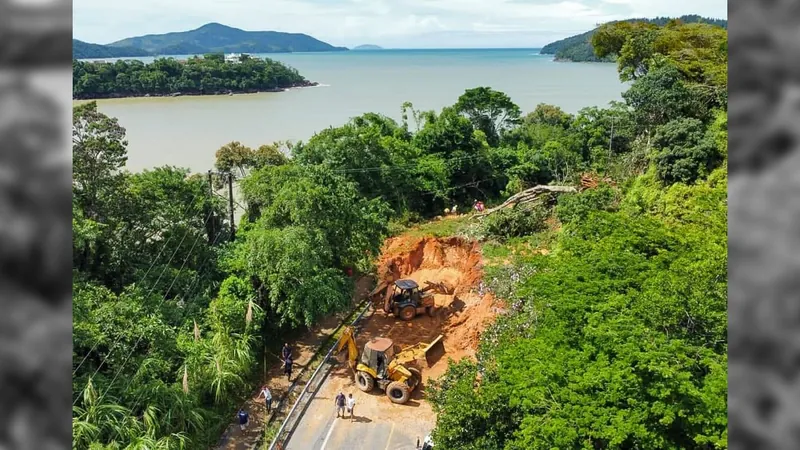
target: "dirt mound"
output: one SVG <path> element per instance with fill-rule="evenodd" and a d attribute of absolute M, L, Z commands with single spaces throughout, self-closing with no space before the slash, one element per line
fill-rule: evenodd
<path fill-rule="evenodd" d="M 416 238 L 410 239 L 402 236 L 388 240 L 384 247 L 382 255 L 378 263 L 378 272 L 379 282 L 390 284 L 397 279 L 409 278 L 424 286 L 424 281 L 433 281 L 442 282 L 455 289 L 453 293 L 457 295 L 463 292 L 467 292 L 478 283 L 482 275 L 480 250 L 477 243 L 458 238 Z"/>

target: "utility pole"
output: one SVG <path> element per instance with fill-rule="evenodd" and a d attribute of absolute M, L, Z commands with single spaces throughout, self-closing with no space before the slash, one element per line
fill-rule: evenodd
<path fill-rule="evenodd" d="M 228 173 L 229 202 L 230 213 L 231 235 L 230 240 L 233 241 L 235 240 L 235 227 L 234 208 L 233 185 L 233 178 L 232 173 Z"/>
<path fill-rule="evenodd" d="M 213 215 L 214 208 L 212 202 L 210 206 L 211 209 L 209 217 L 209 243 L 213 243 L 214 238 L 216 235 L 216 226 L 215 228 L 216 219 Z M 209 191 L 210 199 L 214 198 L 213 177 L 211 169 L 210 171 L 209 169 L 207 174 L 208 178 Z"/>
<path fill-rule="evenodd" d="M 608 160 L 605 166 L 605 168 L 604 172 L 608 173 L 608 170 L 611 163 L 612 153 L 612 146 L 614 134 L 614 127 L 616 116 L 612 114 L 612 119 L 611 130 L 610 134 L 609 145 Z"/>

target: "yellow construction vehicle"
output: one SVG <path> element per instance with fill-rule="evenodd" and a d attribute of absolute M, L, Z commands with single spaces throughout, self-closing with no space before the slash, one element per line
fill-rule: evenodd
<path fill-rule="evenodd" d="M 426 285 L 423 289 L 412 279 L 401 279 L 393 282 L 393 287 L 385 282 L 376 287 L 369 295 L 371 298 L 379 294 L 385 289 L 383 309 L 385 313 L 392 314 L 396 317 L 407 321 L 411 320 L 418 315 L 427 313 L 428 315 L 433 316 L 436 308 L 433 293 L 451 294 L 453 290 L 443 283 L 426 281 Z"/>
<path fill-rule="evenodd" d="M 423 343 L 403 349 L 388 338 L 375 338 L 366 343 L 360 359 L 352 327 L 346 327 L 336 347 L 336 353 L 340 352 L 347 346 L 349 364 L 354 373 L 355 381 L 359 389 L 365 392 L 369 392 L 377 385 L 393 403 L 404 404 L 409 400 L 411 393 L 419 384 L 421 380 L 421 372 L 416 367 L 407 367 L 408 364 L 424 358 L 429 366 L 437 354 L 444 352 L 441 334 L 430 344 Z"/>

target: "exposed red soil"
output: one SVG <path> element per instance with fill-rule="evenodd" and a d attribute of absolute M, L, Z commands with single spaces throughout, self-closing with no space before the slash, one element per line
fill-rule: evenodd
<path fill-rule="evenodd" d="M 375 298 L 375 312 L 359 334 L 359 345 L 374 337 L 388 337 L 403 346 L 416 344 L 420 342 L 429 342 L 442 334 L 446 354 L 431 367 L 423 368 L 423 379 L 436 378 L 446 370 L 448 358 L 458 360 L 464 357 L 474 357 L 481 334 L 496 315 L 498 303 L 491 294 L 480 295 L 476 290 L 483 276 L 481 251 L 477 242 L 455 237 L 447 238 L 410 238 L 401 236 L 387 241 L 378 263 L 378 282 L 389 284 L 400 278 L 412 279 L 422 286 L 426 281 L 441 282 L 452 288 L 452 294 L 435 294 L 435 302 L 438 309 L 434 317 L 420 316 L 409 322 L 405 322 L 383 312 L 381 298 Z"/>

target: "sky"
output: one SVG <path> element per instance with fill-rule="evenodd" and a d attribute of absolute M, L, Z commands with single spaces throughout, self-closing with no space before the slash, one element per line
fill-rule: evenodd
<path fill-rule="evenodd" d="M 373 44 L 388 48 L 536 48 L 553 41 L 593 29 L 597 24 L 620 19 L 646 17 L 674 17 L 691 14 L 727 19 L 727 0 L 382 0 L 73 0 L 73 37 L 89 42 L 105 44 L 129 37 L 195 29 L 209 22 L 216 22 L 250 31 L 276 31 L 304 33 L 333 45 L 349 47 L 364 44 Z"/>

